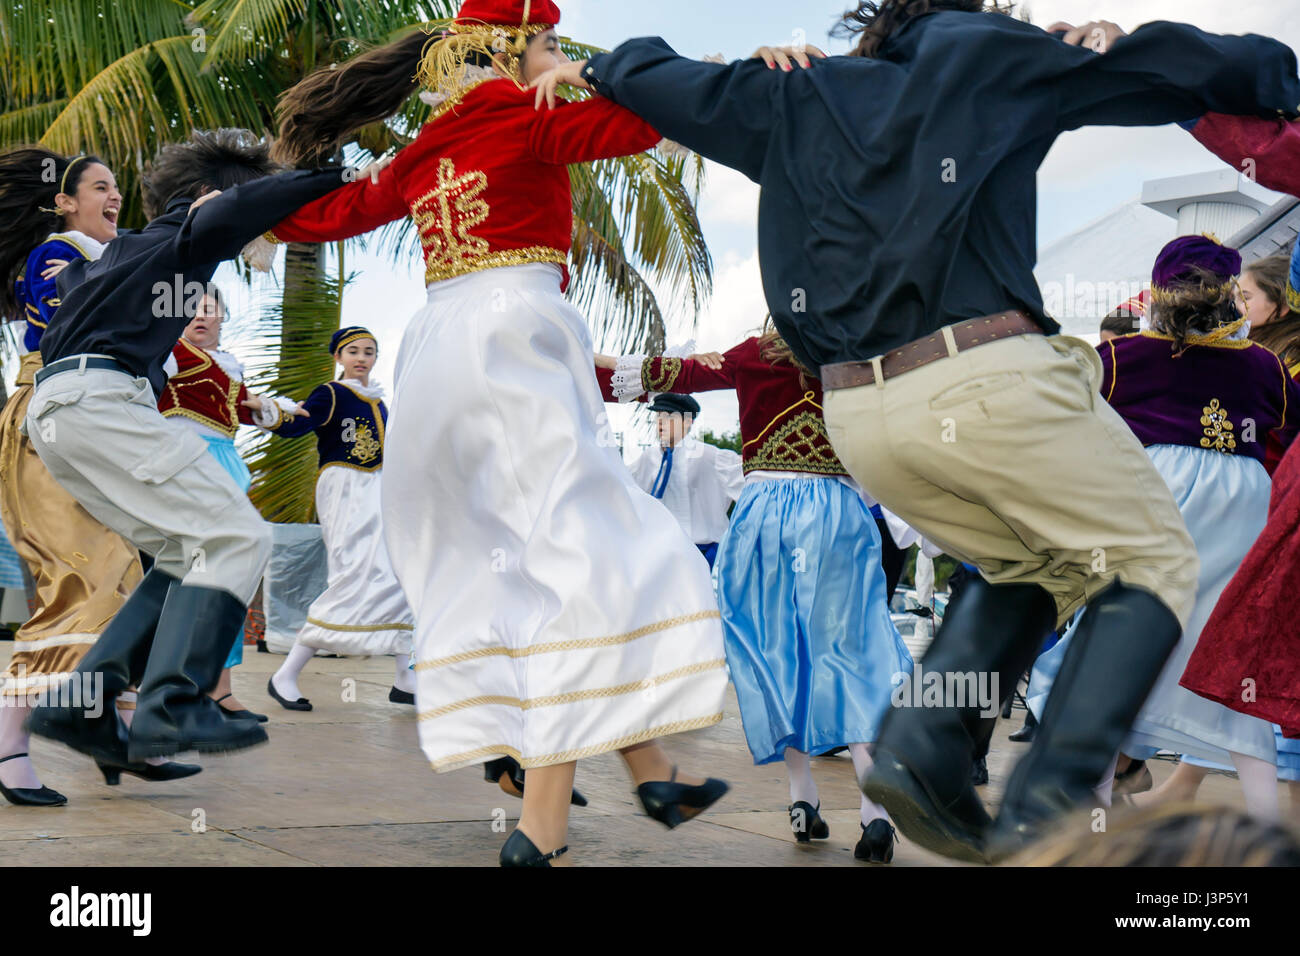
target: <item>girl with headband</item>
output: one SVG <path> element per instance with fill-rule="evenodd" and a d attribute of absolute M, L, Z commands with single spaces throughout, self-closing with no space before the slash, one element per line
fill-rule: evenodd
<path fill-rule="evenodd" d="M 98 157 L 87 155 L 70 159 L 39 147 L 24 147 L 0 154 L 0 220 L 7 224 L 0 237 L 0 310 L 7 319 L 24 322 L 23 355 L 14 390 L 0 414 L 0 511 L 18 553 L 27 564 L 35 584 L 36 599 L 32 615 L 16 634 L 12 658 L 0 681 L 5 706 L 0 706 L 0 793 L 11 803 L 48 806 L 66 804 L 66 796 L 41 785 L 27 754 L 29 736 L 23 729 L 29 703 L 51 692 L 72 672 L 142 578 L 138 552 L 119 536 L 96 521 L 52 477 L 22 430 L 36 372 L 43 367 L 40 349 L 43 332 L 61 303 L 54 279 L 61 265 L 75 259 L 96 260 L 115 237 L 122 200 L 113 173 Z M 107 783 L 116 783 L 123 771 L 155 782 L 198 774 L 199 766 L 156 761 L 127 768 L 102 767 Z M 118 708 L 128 724 L 134 711 L 134 692 L 118 697 Z"/>

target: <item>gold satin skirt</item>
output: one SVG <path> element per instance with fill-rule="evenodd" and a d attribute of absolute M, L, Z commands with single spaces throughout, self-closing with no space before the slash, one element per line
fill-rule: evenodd
<path fill-rule="evenodd" d="M 81 505 L 54 480 L 21 430 L 33 389 L 33 375 L 43 366 L 38 351 L 24 355 L 15 390 L 0 413 L 0 512 L 14 547 L 34 578 L 37 596 L 35 613 L 17 633 L 12 658 L 0 681 L 0 696 L 36 695 L 74 669 L 143 576 L 136 548 L 92 518 Z"/>

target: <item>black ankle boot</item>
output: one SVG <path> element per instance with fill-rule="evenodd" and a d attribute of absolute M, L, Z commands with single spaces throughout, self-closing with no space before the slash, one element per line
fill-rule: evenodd
<path fill-rule="evenodd" d="M 219 706 L 206 695 L 216 685 L 229 650 L 229 637 L 246 615 L 247 607 L 237 598 L 223 589 L 178 585 L 169 591 L 140 688 L 136 713 L 129 734 L 129 754 L 131 763 L 143 763 L 147 758 L 167 756 L 181 751 L 222 752 L 241 750 L 266 741 L 268 736 L 255 719 L 234 719 L 223 714 Z"/>
<path fill-rule="evenodd" d="M 153 567 L 143 579 L 81 661 L 71 680 L 49 705 L 34 708 L 25 725 L 29 733 L 58 741 L 77 751 L 109 764 L 128 764 L 127 733 L 116 712 L 115 700 L 125 689 L 141 680 L 167 595 L 177 580 Z M 69 699 L 81 695 L 82 700 Z"/>
<path fill-rule="evenodd" d="M 983 717 L 977 703 L 964 707 L 891 706 L 884 719 L 875 752 L 874 768 L 863 784 L 863 793 L 886 808 L 896 826 L 912 841 L 932 851 L 958 859 L 982 862 L 984 837 L 992 822 L 972 783 L 972 768 L 981 743 L 989 735 L 991 717 Z M 953 604 L 920 667 L 925 673 L 997 673 L 996 706 L 1031 663 L 1047 633 L 1056 625 L 1056 605 L 1050 594 L 1036 585 L 992 585 L 974 576 Z"/>
<path fill-rule="evenodd" d="M 1032 711 L 1027 711 L 1024 723 L 1019 730 L 1009 735 L 1009 740 L 1016 742 L 1032 742 L 1036 734 L 1037 724 L 1037 720 Z"/>
<path fill-rule="evenodd" d="M 1033 839 L 1047 822 L 1087 801 L 1115 756 L 1181 634 L 1181 625 L 1171 610 L 1153 594 L 1116 582 L 1090 603 L 1071 640 L 1029 753 L 1020 761 L 1009 781 L 991 843 L 989 859 L 1003 859 Z"/>

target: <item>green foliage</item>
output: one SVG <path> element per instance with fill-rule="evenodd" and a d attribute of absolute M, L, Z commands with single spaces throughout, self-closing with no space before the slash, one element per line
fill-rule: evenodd
<path fill-rule="evenodd" d="M 739 431 L 734 431 L 723 433 L 716 433 L 707 429 L 697 429 L 694 434 L 699 441 L 741 454 L 743 443 Z"/>

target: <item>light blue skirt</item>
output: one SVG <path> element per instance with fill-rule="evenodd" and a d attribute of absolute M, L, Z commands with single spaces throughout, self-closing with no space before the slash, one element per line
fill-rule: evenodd
<path fill-rule="evenodd" d="M 202 436 L 208 444 L 208 451 L 237 484 L 246 494 L 251 486 L 251 473 L 236 449 L 233 439 L 203 432 Z M 242 663 L 244 630 L 242 622 L 224 667 L 231 668 Z"/>
<path fill-rule="evenodd" d="M 1277 753 L 1272 725 L 1189 692 L 1178 683 L 1204 626 L 1223 591 L 1267 522 L 1271 483 L 1263 466 L 1253 458 L 1176 445 L 1153 445 L 1146 450 L 1170 489 L 1184 518 L 1200 559 L 1197 599 L 1190 620 L 1136 720 L 1122 752 L 1136 759 L 1148 759 L 1160 750 L 1168 750 L 1219 765 L 1227 764 L 1231 751 L 1273 762 Z M 1077 625 L 1077 618 L 1060 642 L 1036 661 L 1027 701 L 1039 717 Z"/>
<path fill-rule="evenodd" d="M 782 760 L 787 747 L 817 755 L 844 744 L 874 742 L 894 688 L 912 669 L 912 659 L 888 612 L 879 533 L 867 506 L 849 487 L 834 478 L 803 477 L 750 482 L 745 486 L 719 550 L 716 567 L 727 659 L 739 702 L 747 742 L 757 765 Z"/>

